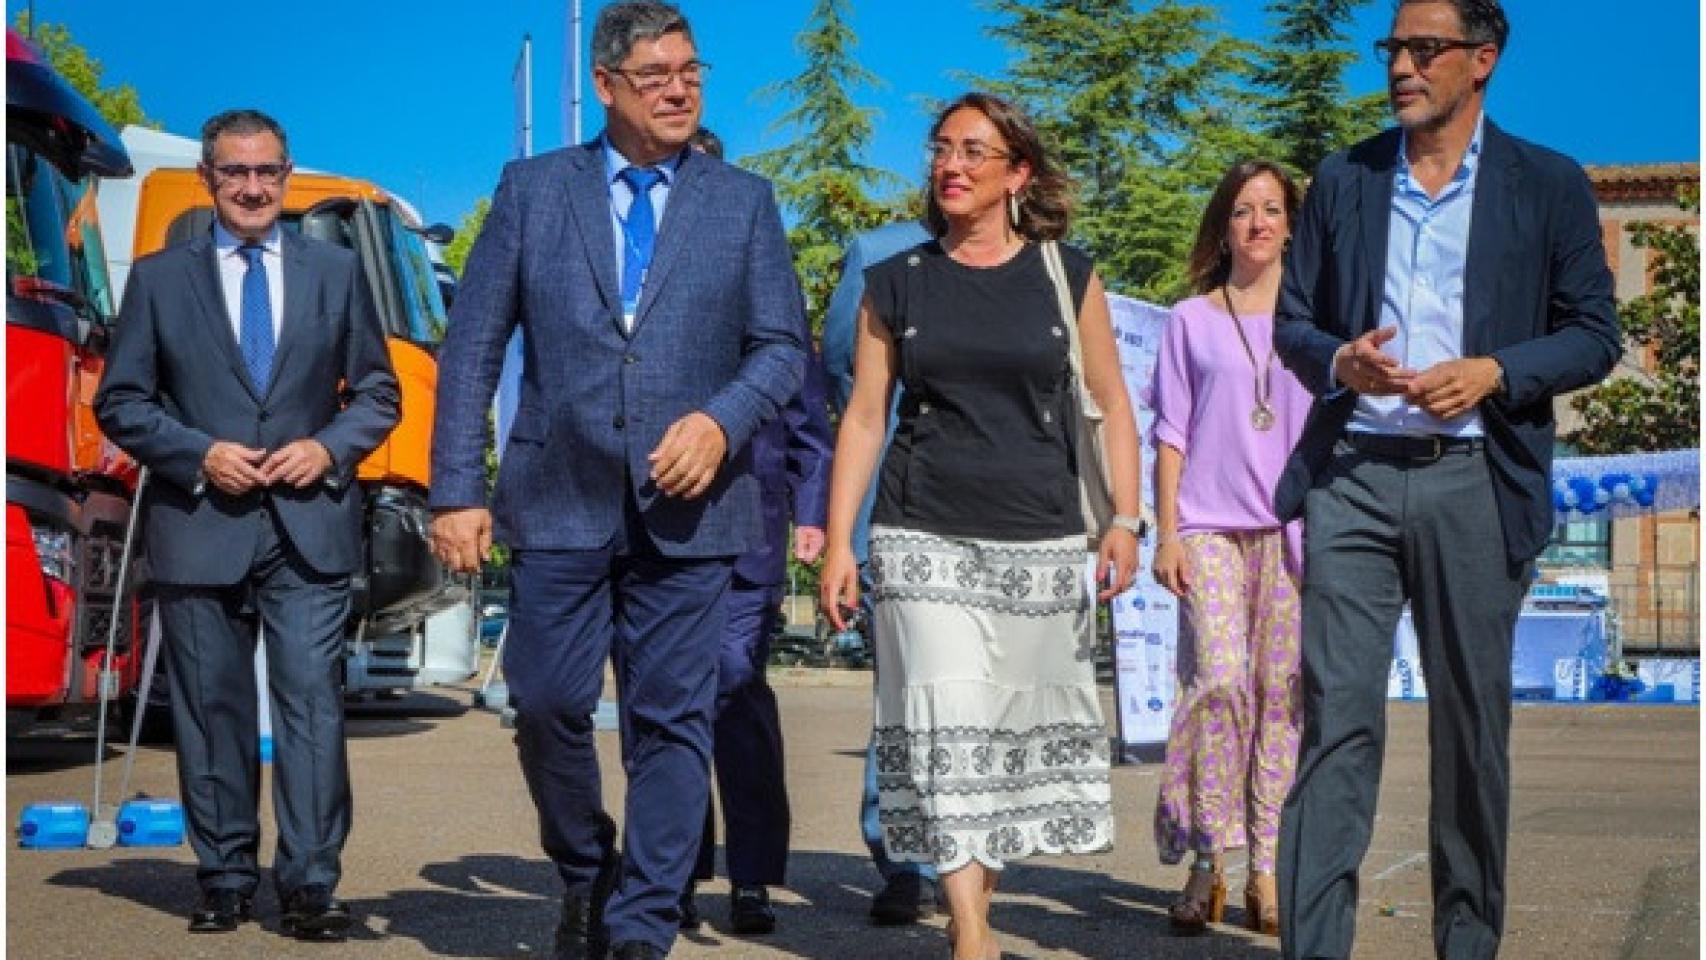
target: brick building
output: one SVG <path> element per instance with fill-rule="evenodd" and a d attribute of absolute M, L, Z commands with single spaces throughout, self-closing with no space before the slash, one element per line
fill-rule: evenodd
<path fill-rule="evenodd" d="M 1605 575 L 1621 618 L 1621 633 L 1626 651 L 1699 651 L 1699 512 L 1693 511 L 1614 521 L 1590 519 L 1560 524 L 1554 542 L 1542 559 L 1543 572 L 1558 574 L 1570 572 Z M 1699 215 L 1679 207 L 1675 199 L 1680 186 L 1700 183 L 1699 163 L 1588 166 L 1587 170 L 1596 193 L 1608 261 L 1616 279 L 1616 294 L 1621 303 L 1651 290 L 1649 252 L 1634 245 L 1628 226 L 1638 222 L 1685 223 L 1699 229 Z M 1652 360 L 1644 351 L 1631 347 L 1612 376 L 1639 376 Z M 1561 437 L 1579 422 L 1566 397 L 1556 403 Z"/>

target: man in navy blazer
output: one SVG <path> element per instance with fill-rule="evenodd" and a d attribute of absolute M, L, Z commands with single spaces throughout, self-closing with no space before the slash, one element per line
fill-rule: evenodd
<path fill-rule="evenodd" d="M 1508 751 L 1513 633 L 1534 565 L 1554 523 L 1548 480 L 1554 436 L 1553 397 L 1603 379 L 1621 354 L 1611 281 L 1589 181 L 1574 161 L 1505 133 L 1483 116 L 1485 89 L 1504 48 L 1509 26 L 1496 0 L 1401 0 L 1389 37 L 1379 41 L 1398 127 L 1323 161 L 1295 226 L 1276 316 L 1276 349 L 1318 400 L 1275 495 L 1279 515 L 1306 517 L 1302 690 L 1304 729 L 1297 780 L 1283 810 L 1279 868 L 1282 952 L 1288 958 L 1347 957 L 1354 933 L 1358 869 L 1372 832 L 1384 743 L 1384 693 L 1396 626 L 1406 601 L 1412 610 L 1428 687 L 1435 951 L 1442 958 L 1492 958 L 1502 935 L 1510 774 Z"/>
<path fill-rule="evenodd" d="M 743 935 L 772 933 L 776 922 L 766 887 L 785 885 L 791 816 L 786 787 L 782 729 L 776 698 L 766 678 L 766 666 L 783 599 L 792 524 L 793 554 L 804 563 L 814 563 L 823 551 L 832 446 L 822 366 L 815 357 L 808 357 L 802 389 L 784 408 L 782 417 L 764 425 L 752 439 L 752 468 L 762 490 L 762 545 L 737 559 L 727 602 L 727 623 L 720 650 L 714 733 L 715 770 L 725 829 L 724 858 L 731 889 L 730 930 Z M 715 810 L 708 808 L 694 875 L 696 882 L 713 879 L 716 839 Z M 682 899 L 684 929 L 698 925 L 691 884 Z"/>
<path fill-rule="evenodd" d="M 595 141 L 507 165 L 462 281 L 442 351 L 432 463 L 435 550 L 454 570 L 477 570 L 494 537 L 511 546 L 512 602 L 505 655 L 522 768 L 540 817 L 542 841 L 567 888 L 555 949 L 558 957 L 663 957 L 673 943 L 707 805 L 718 651 L 733 560 L 759 543 L 761 488 L 751 469 L 751 437 L 800 388 L 805 342 L 801 297 L 777 208 L 767 182 L 686 147 L 699 121 L 704 75 L 686 19 L 668 3 L 623 2 L 601 10 L 592 41 L 595 88 L 606 108 L 607 128 Z M 608 657 L 618 665 L 628 789 L 620 857 L 603 805 L 592 723 Z M 525 347 L 520 396 L 488 513 L 483 466 L 487 412 L 509 336 L 519 326 Z"/>
<path fill-rule="evenodd" d="M 274 868 L 286 933 L 306 939 L 340 939 L 352 918 L 334 896 L 352 813 L 340 681 L 351 573 L 362 563 L 363 496 L 354 482 L 357 465 L 389 434 L 398 417 L 398 388 L 367 281 L 354 254 L 279 227 L 290 166 L 283 129 L 257 110 L 221 113 L 204 125 L 202 173 L 217 213 L 212 232 L 138 261 L 129 279 L 95 410 L 104 433 L 150 471 L 145 503 L 145 539 L 164 632 L 181 788 L 203 896 L 191 919 L 192 932 L 226 932 L 250 917 L 258 876 L 258 719 L 253 662 L 257 628 L 264 626 L 274 737 L 274 804 L 279 836 Z"/>

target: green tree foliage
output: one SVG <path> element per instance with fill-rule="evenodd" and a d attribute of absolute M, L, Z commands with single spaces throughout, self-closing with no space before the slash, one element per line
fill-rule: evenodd
<path fill-rule="evenodd" d="M 102 85 L 103 65 L 74 40 L 65 26 L 44 21 L 36 21 L 33 31 L 28 10 L 18 12 L 13 22 L 14 29 L 27 37 L 43 54 L 49 63 L 71 86 L 88 99 L 116 130 L 130 124 L 156 128 L 160 125 L 146 116 L 136 89 L 127 83 L 110 88 Z"/>
<path fill-rule="evenodd" d="M 1223 33 L 1211 5 L 1162 0 L 1140 10 L 1129 0 L 986 0 L 986 6 L 1001 19 L 991 32 L 1016 54 L 1005 76 L 979 79 L 977 85 L 1023 104 L 1072 177 L 1078 190 L 1073 239 L 1091 253 L 1110 287 L 1164 302 L 1183 292 L 1183 267 L 1205 194 L 1234 159 L 1262 152 L 1267 141 L 1255 130 L 1253 98 L 1239 84 L 1247 78 L 1252 47 Z"/>
<path fill-rule="evenodd" d="M 806 297 L 807 313 L 814 332 L 821 330 L 823 310 L 838 278 L 842 252 L 854 235 L 905 215 L 905 202 L 881 198 L 904 183 L 897 175 L 861 161 L 879 111 L 856 105 L 852 95 L 859 87 L 877 87 L 881 80 L 857 63 L 854 52 L 858 40 L 849 22 L 850 0 L 816 0 L 796 43 L 807 63 L 800 74 L 765 87 L 757 96 L 766 102 L 782 100 L 792 104 L 771 127 L 792 130 L 798 135 L 787 145 L 743 159 L 743 165 L 775 182 L 780 201 L 794 219 L 788 236 Z"/>
<path fill-rule="evenodd" d="M 1355 9 L 1365 5 L 1368 0 L 1277 0 L 1266 5 L 1276 28 L 1270 45 L 1264 50 L 1254 76 L 1258 85 L 1269 93 L 1264 102 L 1262 131 L 1276 142 L 1276 157 L 1298 175 L 1309 176 L 1324 157 L 1378 131 L 1386 115 L 1386 99 L 1381 92 L 1351 98 L 1342 80 L 1344 70 L 1360 56 L 1346 46 L 1346 28 Z"/>
<path fill-rule="evenodd" d="M 1700 254 L 1697 230 L 1682 224 L 1638 223 L 1630 227 L 1634 245 L 1652 251 L 1650 268 L 1654 289 L 1621 305 L 1619 315 L 1626 341 L 1645 353 L 1644 374 L 1620 377 L 1573 397 L 1571 403 L 1585 424 L 1568 438 L 1584 453 L 1592 455 L 1691 448 L 1700 444 Z M 1696 214 L 1700 211 L 1700 189 L 1697 183 L 1679 191 L 1679 207 Z"/>
<path fill-rule="evenodd" d="M 467 258 L 482 228 L 490 209 L 490 198 L 480 198 L 462 220 L 451 243 L 444 248 L 444 259 L 458 277 L 462 275 Z"/>
<path fill-rule="evenodd" d="M 1378 97 L 1347 98 L 1340 75 L 1356 55 L 1343 47 L 1345 22 L 1362 0 L 1300 0 L 1270 3 L 1276 33 L 1267 47 L 1228 36 L 1212 4 L 1166 0 L 983 0 L 1000 21 L 991 32 L 1016 55 L 1004 75 L 974 80 L 977 86 L 1017 100 L 1031 112 L 1047 141 L 1063 160 L 1079 191 L 1072 239 L 1089 250 L 1109 287 L 1162 303 L 1186 294 L 1185 264 L 1206 197 L 1231 163 L 1254 157 L 1273 158 L 1308 173 L 1325 153 L 1348 145 L 1378 127 L 1381 105 Z"/>

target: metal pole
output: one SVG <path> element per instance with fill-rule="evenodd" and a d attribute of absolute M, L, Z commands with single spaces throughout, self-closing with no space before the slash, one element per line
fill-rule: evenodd
<path fill-rule="evenodd" d="M 582 45 L 582 21 L 580 0 L 571 0 L 572 37 L 570 50 L 566 62 L 570 64 L 572 83 L 571 113 L 573 144 L 579 144 L 583 141 L 581 117 L 582 83 L 580 64 Z"/>
<path fill-rule="evenodd" d="M 1664 604 L 1661 579 L 1660 574 L 1661 570 L 1659 548 L 1659 516 L 1655 514 L 1648 519 L 1652 532 L 1651 538 L 1652 554 L 1651 580 L 1654 599 L 1655 629 L 1655 645 L 1660 656 L 1664 654 Z"/>
<path fill-rule="evenodd" d="M 97 738 L 94 774 L 95 778 L 88 845 L 102 849 L 112 846 L 117 837 L 116 818 L 105 816 L 102 809 L 103 766 L 106 741 L 107 713 L 117 684 L 113 669 L 117 633 L 121 622 L 128 624 L 130 619 L 124 615 L 125 590 L 140 509 L 149 477 L 149 470 L 145 467 L 140 471 L 123 544 L 107 640 L 97 683 L 99 710 L 97 720 Z"/>
<path fill-rule="evenodd" d="M 523 157 L 533 157 L 533 117 L 531 36 L 524 37 L 523 54 L 524 87 L 523 96 L 524 121 L 523 132 Z"/>

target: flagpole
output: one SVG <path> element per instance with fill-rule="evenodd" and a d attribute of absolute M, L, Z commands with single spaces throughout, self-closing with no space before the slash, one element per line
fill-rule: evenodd
<path fill-rule="evenodd" d="M 571 0 L 571 41 L 569 54 L 565 59 L 571 73 L 571 117 L 572 143 L 579 144 L 583 139 L 581 121 L 582 75 L 579 62 L 582 48 L 582 29 L 581 0 Z"/>
<path fill-rule="evenodd" d="M 531 157 L 533 153 L 533 114 L 532 91 L 532 50 L 530 34 L 524 36 L 522 55 L 524 84 L 523 91 L 523 157 Z"/>

